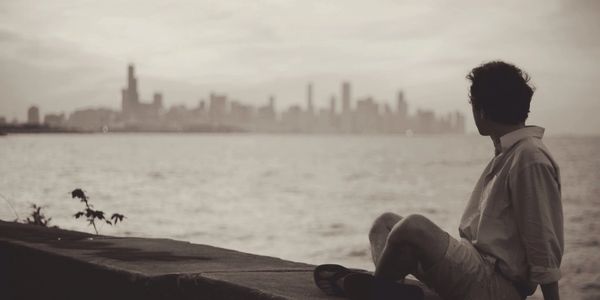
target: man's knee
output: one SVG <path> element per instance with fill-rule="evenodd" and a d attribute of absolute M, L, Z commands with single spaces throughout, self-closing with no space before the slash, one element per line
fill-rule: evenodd
<path fill-rule="evenodd" d="M 431 227 L 432 223 L 429 219 L 421 215 L 417 214 L 413 214 L 405 217 L 393 227 L 390 233 L 388 238 L 388 242 L 395 243 L 409 243 L 413 244 L 419 240 L 425 238 L 428 232 Z"/>
<path fill-rule="evenodd" d="M 416 254 L 424 267 L 431 266 L 442 258 L 447 251 L 449 235 L 435 224 L 427 218 L 421 215 L 410 215 L 394 226 L 388 237 L 387 244 L 395 249 L 400 248 L 407 245 L 416 250 Z"/>
<path fill-rule="evenodd" d="M 370 239 L 374 238 L 377 235 L 384 233 L 387 235 L 390 232 L 394 225 L 398 223 L 403 218 L 398 215 L 390 212 L 387 212 L 382 214 L 374 220 L 373 224 L 371 227 L 369 234 Z"/>

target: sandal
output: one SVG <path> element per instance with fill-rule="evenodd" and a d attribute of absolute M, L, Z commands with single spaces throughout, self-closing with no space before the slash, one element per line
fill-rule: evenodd
<path fill-rule="evenodd" d="M 354 272 L 340 265 L 334 264 L 324 264 L 316 267 L 313 273 L 314 279 L 315 284 L 326 294 L 332 296 L 344 296 L 345 294 L 343 288 L 338 285 L 338 281 L 348 275 Z"/>

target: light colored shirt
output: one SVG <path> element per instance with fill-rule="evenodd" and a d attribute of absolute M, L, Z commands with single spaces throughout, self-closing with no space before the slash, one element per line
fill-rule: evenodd
<path fill-rule="evenodd" d="M 564 248 L 563 235 L 563 218 L 559 167 L 542 141 L 544 129 L 536 126 L 528 126 L 503 135 L 496 146 L 496 155 L 490 162 L 479 179 L 463 214 L 459 229 L 461 237 L 469 240 L 483 256 L 492 260 L 503 275 L 516 282 L 535 288 L 536 285 L 554 282 L 560 279 L 560 265 Z"/>

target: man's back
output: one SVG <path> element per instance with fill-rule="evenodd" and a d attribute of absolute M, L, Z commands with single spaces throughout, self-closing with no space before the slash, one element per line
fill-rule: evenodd
<path fill-rule="evenodd" d="M 558 166 L 541 140 L 544 130 L 539 127 L 529 126 L 511 132 L 501 137 L 499 145 L 496 145 L 496 155 L 485 169 L 475 188 L 461 220 L 460 235 L 471 242 L 480 253 L 494 262 L 501 273 L 511 280 L 527 287 L 532 291 L 537 284 L 556 281 L 560 278 L 559 268 L 563 250 L 563 221 L 560 191 L 560 172 Z"/>

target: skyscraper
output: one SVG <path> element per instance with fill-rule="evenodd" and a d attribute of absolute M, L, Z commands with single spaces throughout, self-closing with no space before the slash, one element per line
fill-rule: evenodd
<path fill-rule="evenodd" d="M 351 108 L 351 90 L 350 83 L 348 82 L 343 82 L 342 85 L 342 114 L 344 114 L 344 115 L 349 113 Z"/>
<path fill-rule="evenodd" d="M 275 112 L 275 96 L 271 95 L 269 97 L 269 106 L 272 111 Z"/>
<path fill-rule="evenodd" d="M 333 117 L 336 113 L 336 99 L 335 95 L 332 95 L 330 99 L 330 113 Z"/>
<path fill-rule="evenodd" d="M 138 81 L 135 75 L 135 69 L 133 64 L 129 64 L 127 70 L 127 87 L 122 89 L 122 119 L 128 123 L 138 123 L 154 124 L 158 120 L 163 107 L 163 94 L 158 92 L 154 93 L 153 98 L 151 103 L 143 103 L 139 97 L 138 88 Z"/>
<path fill-rule="evenodd" d="M 137 87 L 137 78 L 135 77 L 135 73 L 134 64 L 128 65 L 127 80 L 127 87 L 122 90 L 122 112 L 126 117 L 130 117 L 137 107 L 139 103 L 139 97 Z"/>
<path fill-rule="evenodd" d="M 27 122 L 28 124 L 37 125 L 40 123 L 39 110 L 40 109 L 36 106 L 31 106 L 28 110 L 28 120 Z"/>
<path fill-rule="evenodd" d="M 310 115 L 314 114 L 313 97 L 313 88 L 312 83 L 309 83 L 307 87 L 307 111 Z"/>
<path fill-rule="evenodd" d="M 163 98 L 162 93 L 156 92 L 155 92 L 153 96 L 153 105 L 158 109 L 162 109 L 163 105 Z"/>
<path fill-rule="evenodd" d="M 209 100 L 209 118 L 212 123 L 218 125 L 223 125 L 227 113 L 227 109 L 228 101 L 226 95 L 218 95 L 211 92 Z"/>
<path fill-rule="evenodd" d="M 408 107 L 407 103 L 404 98 L 404 94 L 403 91 L 399 91 L 398 93 L 397 102 L 397 112 L 400 118 L 406 118 L 408 111 Z"/>

